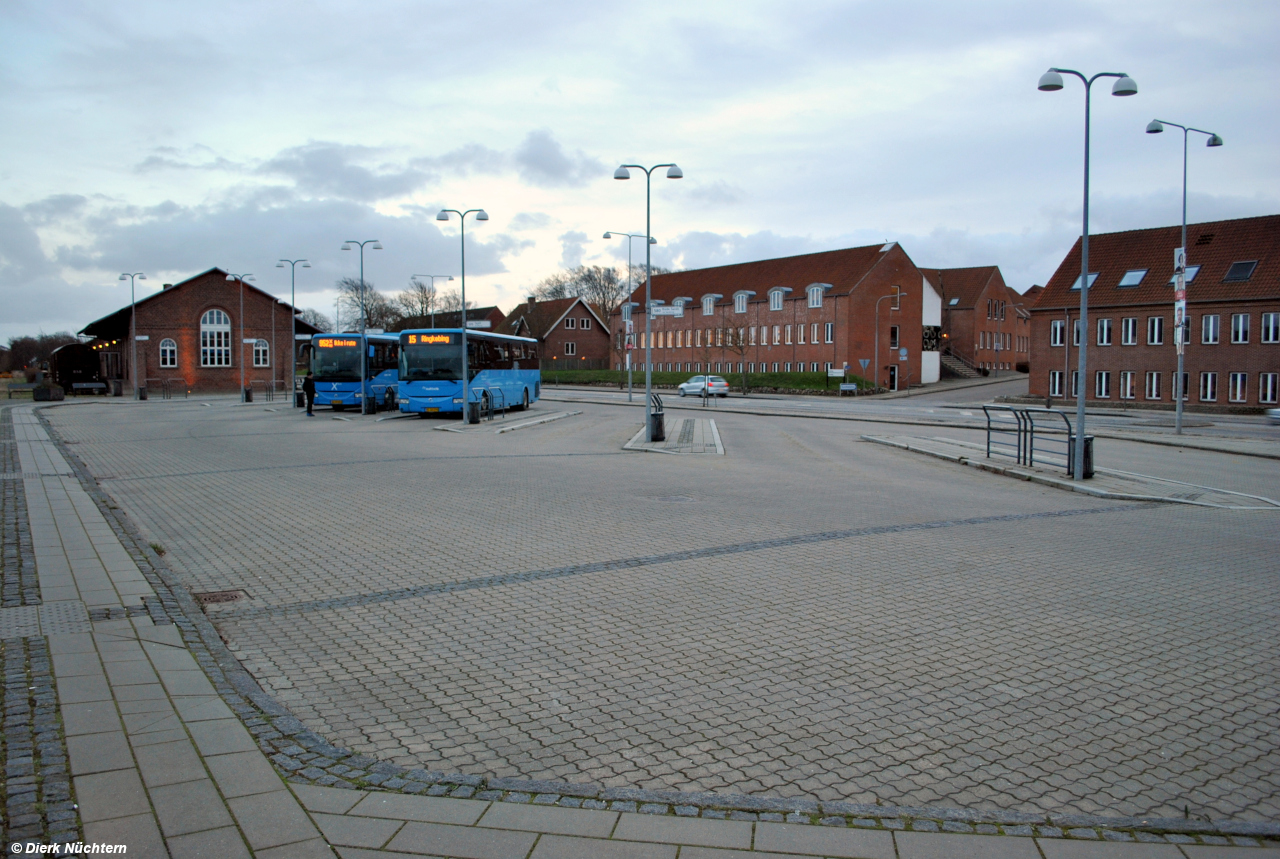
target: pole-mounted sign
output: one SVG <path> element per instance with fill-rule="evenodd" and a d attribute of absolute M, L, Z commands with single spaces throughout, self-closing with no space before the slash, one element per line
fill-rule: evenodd
<path fill-rule="evenodd" d="M 1185 282 L 1186 264 L 1185 248 L 1175 248 L 1174 257 L 1175 296 L 1174 313 L 1174 341 L 1178 356 L 1183 354 L 1186 339 L 1184 335 L 1187 320 L 1186 313 L 1186 286 Z"/>

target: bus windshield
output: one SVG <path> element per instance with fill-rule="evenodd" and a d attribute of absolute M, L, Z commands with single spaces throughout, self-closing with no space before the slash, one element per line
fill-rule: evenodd
<path fill-rule="evenodd" d="M 409 335 L 408 342 L 402 342 L 400 357 L 400 367 L 399 378 L 403 381 L 460 381 L 462 377 L 462 356 L 460 346 L 460 336 L 455 334 Z M 414 342 L 420 337 L 425 343 Z"/>
<path fill-rule="evenodd" d="M 312 353 L 312 371 L 317 382 L 359 382 L 361 353 L 358 339 L 350 337 L 324 337 L 315 339 L 315 347 Z"/>

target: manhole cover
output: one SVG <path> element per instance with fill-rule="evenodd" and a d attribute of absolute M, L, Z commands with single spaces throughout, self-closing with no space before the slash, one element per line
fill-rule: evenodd
<path fill-rule="evenodd" d="M 202 606 L 223 604 L 237 602 L 248 598 L 247 593 L 243 590 L 237 589 L 235 590 L 228 590 L 211 592 L 195 593 L 193 595 Z"/>
<path fill-rule="evenodd" d="M 654 499 L 660 502 L 667 502 L 676 503 L 693 502 L 697 499 L 689 496 L 679 495 L 674 495 L 670 496 L 661 496 Z"/>

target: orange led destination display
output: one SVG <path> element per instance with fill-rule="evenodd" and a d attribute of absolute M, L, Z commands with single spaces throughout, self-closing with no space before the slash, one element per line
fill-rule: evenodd
<path fill-rule="evenodd" d="M 450 344 L 454 342 L 451 334 L 409 334 L 407 339 L 408 345 L 427 345 Z"/>
<path fill-rule="evenodd" d="M 359 340 L 351 338 L 322 338 L 317 341 L 319 348 L 352 347 L 359 347 Z"/>

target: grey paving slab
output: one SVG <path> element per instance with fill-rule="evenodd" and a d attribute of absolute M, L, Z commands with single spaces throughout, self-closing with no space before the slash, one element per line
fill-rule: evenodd
<path fill-rule="evenodd" d="M 752 823 L 744 821 L 692 819 L 642 814 L 622 814 L 612 835 L 615 839 L 736 848 L 750 848 L 752 844 Z"/>
<path fill-rule="evenodd" d="M 334 851 L 321 837 L 309 840 L 257 851 L 254 855 L 260 859 L 333 859 Z"/>
<path fill-rule="evenodd" d="M 218 720 L 192 722 L 186 726 L 202 755 L 217 755 L 248 751 L 257 751 L 257 746 L 252 737 L 239 720 L 234 718 Z"/>
<path fill-rule="evenodd" d="M 201 759 L 190 742 L 184 738 L 178 741 L 147 745 L 135 748 L 134 753 L 145 786 L 151 788 L 160 786 L 207 779 L 208 775 Z"/>
<path fill-rule="evenodd" d="M 74 782 L 81 818 L 86 824 L 104 820 L 150 813 L 151 809 L 141 781 L 135 769 L 128 769 L 76 777 Z"/>
<path fill-rule="evenodd" d="M 198 780 L 150 788 L 148 792 L 162 831 L 167 837 L 223 827 L 234 823 L 210 779 Z"/>
<path fill-rule="evenodd" d="M 1176 846 L 1169 844 L 1158 844 L 1095 842 L 1036 838 L 1045 859 L 1177 859 L 1182 855 Z M 1246 856 L 1254 856 L 1242 848 L 1238 851 Z"/>
<path fill-rule="evenodd" d="M 98 701 L 76 704 L 65 704 L 61 708 L 61 712 L 65 734 L 70 737 L 75 735 L 97 733 L 119 729 L 122 724 L 113 701 Z"/>
<path fill-rule="evenodd" d="M 813 826 L 803 826 L 772 823 L 758 823 L 756 827 L 754 847 L 764 852 L 798 853 L 855 859 L 895 859 L 896 853 L 892 835 L 888 832 Z"/>
<path fill-rule="evenodd" d="M 204 762 L 223 795 L 227 798 L 278 791 L 284 788 L 282 780 L 261 752 L 256 749 L 252 751 L 220 755 L 206 756 Z"/>
<path fill-rule="evenodd" d="M 201 696 L 174 696 L 173 705 L 184 723 L 189 723 L 234 718 L 234 714 L 220 697 L 209 695 Z"/>
<path fill-rule="evenodd" d="M 214 694 L 214 690 L 208 679 L 202 671 L 196 670 L 185 670 L 173 671 L 161 670 L 161 680 L 171 696 L 198 696 Z"/>
<path fill-rule="evenodd" d="M 70 762 L 71 774 L 78 775 L 130 768 L 134 766 L 132 751 L 122 730 L 112 732 L 76 735 L 67 738 L 67 746 Z"/>
<path fill-rule="evenodd" d="M 282 787 L 278 792 L 229 799 L 227 803 L 251 848 L 256 852 L 265 848 L 305 841 L 319 837 L 318 832 L 294 796 Z"/>
<path fill-rule="evenodd" d="M 405 823 L 401 821 L 317 813 L 313 813 L 312 818 L 329 844 L 358 847 L 379 848 L 388 842 Z"/>
<path fill-rule="evenodd" d="M 476 823 L 487 809 L 488 803 L 469 800 L 414 796 L 385 793 L 371 793 L 352 808 L 348 813 L 354 815 L 388 818 L 426 822 L 470 825 Z"/>
<path fill-rule="evenodd" d="M 128 816 L 86 824 L 84 828 L 84 843 L 119 845 L 126 845 L 128 857 L 145 857 L 145 859 L 168 859 L 171 855 L 167 849 L 154 817 L 149 813 Z"/>
<path fill-rule="evenodd" d="M 917 832 L 895 832 L 893 836 L 897 846 L 899 859 L 1039 859 L 1040 855 L 1033 839 L 1004 836 L 960 835 Z"/>
<path fill-rule="evenodd" d="M 619 816 L 617 812 L 552 807 L 513 803 L 493 803 L 478 822 L 478 826 L 601 838 L 607 838 L 612 832 Z"/>
<path fill-rule="evenodd" d="M 682 847 L 680 851 L 680 859 L 820 859 L 820 857 L 806 856 L 795 854 L 768 853 L 756 851 L 749 851 L 731 850 L 719 848 L 693 847 Z"/>
<path fill-rule="evenodd" d="M 244 841 L 236 827 L 230 826 L 186 835 L 170 837 L 167 842 L 171 859 L 241 859 L 249 859 L 250 853 Z"/>
<path fill-rule="evenodd" d="M 334 850 L 341 859 L 422 859 L 424 854 L 414 854 L 362 848 L 345 847 L 337 846 Z M 440 857 L 428 857 L 428 859 L 443 859 Z"/>
<path fill-rule="evenodd" d="M 1216 845 L 1179 845 L 1182 852 L 1190 859 L 1280 859 L 1280 847 L 1248 848 L 1222 846 Z"/>
<path fill-rule="evenodd" d="M 406 824 L 387 845 L 388 850 L 454 857 L 461 859 L 526 859 L 538 836 L 533 833 L 467 827 L 433 823 L 410 822 Z"/>
<path fill-rule="evenodd" d="M 70 704 L 94 701 L 109 701 L 112 697 L 104 674 L 82 676 L 58 677 L 57 682 L 59 701 L 64 704 Z"/>
<path fill-rule="evenodd" d="M 298 784 L 287 785 L 295 794 L 304 807 L 309 811 L 333 814 L 344 814 L 368 794 L 363 791 Z"/>
<path fill-rule="evenodd" d="M 555 835 L 546 835 L 539 839 L 530 859 L 674 859 L 678 848 L 673 845 L 639 843 L 568 837 Z"/>

